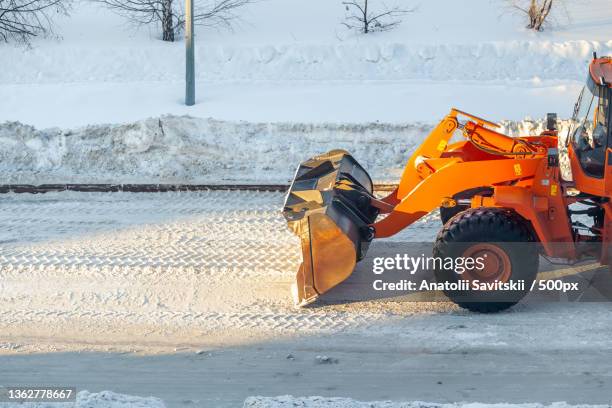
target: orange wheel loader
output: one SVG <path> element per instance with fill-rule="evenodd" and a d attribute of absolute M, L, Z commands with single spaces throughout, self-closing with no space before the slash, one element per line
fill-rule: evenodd
<path fill-rule="evenodd" d="M 586 84 L 578 98 L 568 134 L 558 134 L 556 115 L 548 114 L 547 129 L 537 136 L 510 137 L 496 131 L 498 125 L 455 108 L 436 126 L 409 159 L 397 188 L 385 198 L 376 198 L 372 180 L 362 166 L 346 151 L 334 150 L 301 163 L 287 194 L 283 212 L 290 228 L 301 240 L 303 258 L 293 286 L 295 304 L 306 305 L 346 279 L 359 261 L 363 259 L 372 240 L 392 236 L 439 207 L 443 225 L 433 246 L 433 255 L 438 257 L 479 256 L 486 258 L 484 264 L 460 274 L 439 268 L 434 271 L 437 281 L 462 281 L 505 282 L 516 280 L 526 281 L 526 288 L 504 298 L 483 290 L 473 294 L 445 289 L 445 294 L 462 307 L 477 312 L 494 312 L 513 306 L 526 294 L 537 273 L 540 255 L 570 262 L 594 256 L 603 265 L 610 263 L 607 246 L 612 232 L 612 150 L 611 115 L 612 57 L 598 58 L 594 54 Z M 590 218 L 591 226 L 571 219 L 576 213 Z M 571 168 L 571 180 L 563 180 L 560 165 Z M 461 141 L 449 143 L 456 132 L 463 135 Z"/>

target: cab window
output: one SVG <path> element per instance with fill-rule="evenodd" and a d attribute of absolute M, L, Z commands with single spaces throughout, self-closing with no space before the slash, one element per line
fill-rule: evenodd
<path fill-rule="evenodd" d="M 592 84 L 584 88 L 576 104 L 572 120 L 572 124 L 570 132 L 574 149 L 579 159 L 582 168 L 588 175 L 599 178 L 603 177 L 604 173 L 606 149 L 608 143 L 609 89 Z"/>

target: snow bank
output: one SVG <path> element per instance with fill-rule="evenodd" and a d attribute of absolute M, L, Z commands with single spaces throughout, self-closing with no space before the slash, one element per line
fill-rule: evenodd
<path fill-rule="evenodd" d="M 595 0 L 571 2 L 554 7 L 550 22 L 543 33 L 534 33 L 524 28 L 526 18 L 502 0 L 470 0 L 470 5 L 453 0 L 420 1 L 416 0 L 391 0 L 383 3 L 417 9 L 402 18 L 403 23 L 392 31 L 364 36 L 345 29 L 342 24 L 346 16 L 345 6 L 340 2 L 325 0 L 265 0 L 239 10 L 240 19 L 231 31 L 199 27 L 196 34 L 197 79 L 218 80 L 396 80 L 401 79 L 462 80 L 510 80 L 534 78 L 584 80 L 585 65 L 594 49 L 601 54 L 610 54 L 612 49 L 609 0 Z M 32 49 L 1 44 L 0 83 L 34 83 L 128 81 L 179 81 L 184 79 L 184 44 L 158 41 L 153 26 L 136 28 L 104 7 L 88 2 L 76 2 L 71 16 L 56 19 L 60 41 L 36 39 Z M 379 3 L 372 6 L 376 9 L 384 7 Z"/>
<path fill-rule="evenodd" d="M 91 393 L 87 391 L 79 391 L 76 397 L 76 404 L 70 403 L 0 403 L 0 407 L 5 408 L 21 408 L 25 407 L 36 408 L 58 408 L 62 407 L 79 408 L 166 408 L 163 401 L 154 397 L 139 397 L 116 393 L 109 391 L 103 391 L 95 393 Z"/>
<path fill-rule="evenodd" d="M 485 42 L 465 44 L 444 43 L 419 45 L 402 43 L 330 44 L 267 44 L 250 46 L 234 45 L 199 46 L 196 50 L 196 79 L 201 80 L 470 80 L 486 81 L 529 80 L 535 78 L 545 78 L 549 80 L 584 80 L 593 50 L 602 55 L 612 55 L 612 41 L 517 41 Z M 25 52 L 22 48 L 6 47 L 2 49 L 3 57 L 0 61 L 0 83 L 46 83 L 81 82 L 180 81 L 184 79 L 184 48 L 179 44 L 168 44 L 161 42 L 150 42 L 138 46 L 104 45 L 93 47 L 82 45 L 67 45 L 60 47 L 41 47 Z"/>
<path fill-rule="evenodd" d="M 246 400 L 244 404 L 244 408 L 291 408 L 299 407 L 308 408 L 593 408 L 598 407 L 603 408 L 607 405 L 589 405 L 585 404 L 577 405 L 571 405 L 564 402 L 559 402 L 550 404 L 530 403 L 521 404 L 501 403 L 495 404 L 473 403 L 464 403 L 444 404 L 421 402 L 400 402 L 384 401 L 362 402 L 347 398 L 305 397 L 301 398 L 289 396 L 271 397 L 251 397 Z"/>
<path fill-rule="evenodd" d="M 312 155 L 339 148 L 349 150 L 370 173 L 376 182 L 396 182 L 410 154 L 430 132 L 432 125 L 423 123 L 393 124 L 376 123 L 362 124 L 255 123 L 222 121 L 181 116 L 163 116 L 123 125 L 107 125 L 89 126 L 72 130 L 52 129 L 41 130 L 16 122 L 8 122 L 0 125 L 0 178 L 6 183 L 221 183 L 226 182 L 249 183 L 286 183 L 290 181 L 298 164 Z M 504 121 L 501 130 L 511 135 L 535 134 L 543 129 L 543 120 L 525 120 L 520 122 Z M 561 122 L 563 132 L 568 123 Z"/>

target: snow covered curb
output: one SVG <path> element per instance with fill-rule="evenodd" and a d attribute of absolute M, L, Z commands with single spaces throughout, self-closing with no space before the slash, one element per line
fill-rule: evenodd
<path fill-rule="evenodd" d="M 163 401 L 154 397 L 139 397 L 116 393 L 109 391 L 103 391 L 95 393 L 91 393 L 87 391 L 79 391 L 76 397 L 76 403 L 52 403 L 48 402 L 42 403 L 6 403 L 0 402 L 0 408 L 21 408 L 25 407 L 36 408 L 52 408 L 56 407 L 85 408 L 164 408 L 166 407 Z"/>
<path fill-rule="evenodd" d="M 564 402 L 558 402 L 550 404 L 530 403 L 521 404 L 501 403 L 496 404 L 474 403 L 462 403 L 444 404 L 421 402 L 402 402 L 382 401 L 362 402 L 347 398 L 306 397 L 302 398 L 290 396 L 280 396 L 278 397 L 251 397 L 246 400 L 244 404 L 244 408 L 294 408 L 298 407 L 305 408 L 606 408 L 609 406 L 603 405 L 589 405 L 585 404 L 575 405 L 571 405 Z"/>
<path fill-rule="evenodd" d="M 313 155 L 333 149 L 345 149 L 352 153 L 377 182 L 392 182 L 397 180 L 409 155 L 426 137 L 433 125 L 421 123 L 393 124 L 376 123 L 358 124 L 257 123 L 222 121 L 181 116 L 164 116 L 122 125 L 96 125 L 71 130 L 53 129 L 40 130 L 17 122 L 0 123 L 0 177 L 4 183 L 23 184 L 72 183 L 286 183 L 290 181 L 298 163 Z M 543 121 L 524 120 L 520 122 L 503 122 L 501 131 L 510 134 L 535 134 L 543 128 Z"/>
<path fill-rule="evenodd" d="M 468 80 L 487 81 L 530 80 L 536 78 L 551 80 L 583 80 L 586 75 L 586 66 L 594 50 L 601 55 L 612 55 L 612 41 L 515 41 L 462 44 L 443 43 L 422 45 L 399 43 L 282 44 L 201 46 L 196 50 L 197 80 L 346 80 Z M 27 52 L 18 47 L 3 47 L 3 57 L 0 61 L 0 84 L 31 84 L 77 82 L 182 81 L 184 77 L 184 66 L 177 62 L 184 58 L 184 47 L 159 42 L 136 47 L 122 46 L 84 46 L 40 47 Z"/>

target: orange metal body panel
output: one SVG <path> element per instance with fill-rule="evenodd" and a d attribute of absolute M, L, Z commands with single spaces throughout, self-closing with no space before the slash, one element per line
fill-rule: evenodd
<path fill-rule="evenodd" d="M 548 169 L 543 159 L 539 166 L 532 184 L 528 189 L 523 186 L 499 186 L 494 188 L 494 193 L 492 197 L 483 197 L 478 203 L 478 199 L 473 200 L 473 205 L 478 206 L 511 208 L 531 223 L 532 227 L 543 247 L 544 252 L 551 257 L 572 259 L 576 257 L 575 247 L 570 222 L 570 218 L 567 209 L 568 203 L 563 194 L 563 188 L 558 181 L 558 168 Z"/>
<path fill-rule="evenodd" d="M 459 192 L 480 187 L 492 187 L 494 192 L 492 197 L 475 197 L 472 201 L 472 207 L 484 206 L 512 208 L 530 222 L 546 253 L 551 256 L 569 258 L 575 257 L 575 247 L 563 187 L 560 183 L 558 167 L 547 167 L 547 148 L 556 147 L 556 135 L 533 136 L 524 138 L 515 138 L 504 135 L 484 126 L 492 126 L 488 122 L 455 109 L 435 128 L 408 161 L 398 188 L 382 201 L 395 205 L 387 217 L 373 224 L 376 238 L 392 236 L 440 206 L 442 200 L 449 199 Z M 447 145 L 456 129 L 460 128 L 457 115 L 468 116 L 478 122 L 468 121 L 462 128 L 464 134 L 469 140 Z"/>
<path fill-rule="evenodd" d="M 458 192 L 477 187 L 490 186 L 526 177 L 533 177 L 541 159 L 490 160 L 461 162 L 459 158 L 449 158 L 445 159 L 438 159 L 438 166 L 443 161 L 447 163 L 424 179 L 410 192 L 402 199 L 388 216 L 375 224 L 376 237 L 387 237 L 393 235 L 420 218 L 440 206 L 441 198 L 451 197 Z"/>

